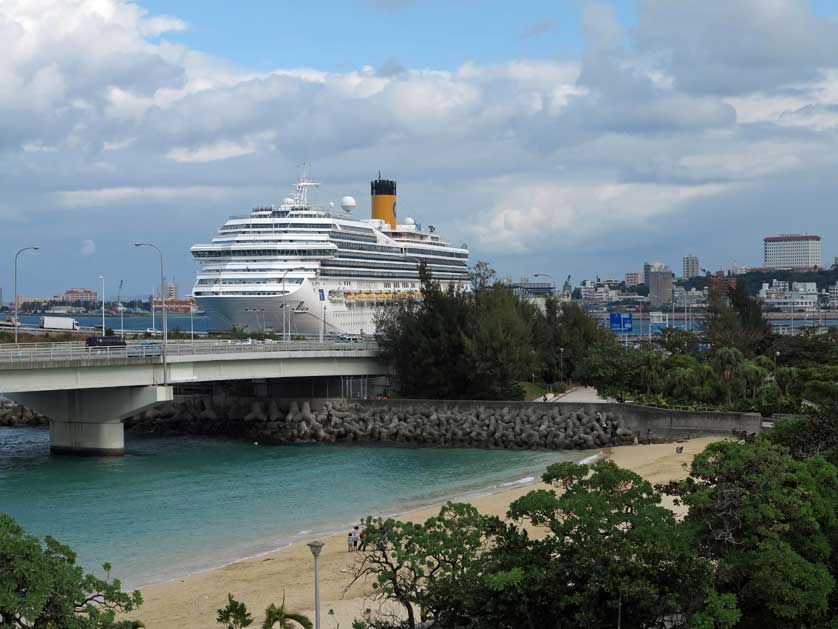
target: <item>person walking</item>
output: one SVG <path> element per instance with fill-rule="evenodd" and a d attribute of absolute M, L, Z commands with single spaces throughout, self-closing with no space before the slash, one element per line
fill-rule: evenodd
<path fill-rule="evenodd" d="M 647 445 L 652 445 L 652 437 L 651 430 L 647 428 L 646 435 L 646 441 Z"/>
<path fill-rule="evenodd" d="M 353 550 L 357 550 L 360 540 L 360 531 L 359 526 L 356 525 L 351 532 L 352 540 L 352 544 Z"/>

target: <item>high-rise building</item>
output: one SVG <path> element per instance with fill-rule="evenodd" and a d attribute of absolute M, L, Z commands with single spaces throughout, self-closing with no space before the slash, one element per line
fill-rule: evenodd
<path fill-rule="evenodd" d="M 764 259 L 763 266 L 767 268 L 790 269 L 801 268 L 809 269 L 821 266 L 821 237 L 816 235 L 781 235 L 764 237 Z"/>
<path fill-rule="evenodd" d="M 640 272 L 629 272 L 625 273 L 624 282 L 626 288 L 630 288 L 638 285 L 643 283 L 643 274 Z"/>
<path fill-rule="evenodd" d="M 656 308 L 666 304 L 672 303 L 673 295 L 673 274 L 669 267 L 664 266 L 662 269 L 650 269 L 649 274 L 649 302 L 651 307 Z"/>
<path fill-rule="evenodd" d="M 178 299 L 178 291 L 176 283 L 173 281 L 167 283 L 165 289 L 166 287 L 166 300 L 173 299 Z"/>
<path fill-rule="evenodd" d="M 683 257 L 683 278 L 688 279 L 700 276 L 700 266 L 698 257 L 691 254 Z"/>
<path fill-rule="evenodd" d="M 660 262 L 645 262 L 643 266 L 643 282 L 648 286 L 650 286 L 650 273 L 653 271 L 658 271 L 669 270 L 671 273 L 671 269 L 666 265 Z"/>

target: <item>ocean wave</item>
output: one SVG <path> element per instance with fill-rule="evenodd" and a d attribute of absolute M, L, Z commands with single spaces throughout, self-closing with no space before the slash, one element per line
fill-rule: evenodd
<path fill-rule="evenodd" d="M 500 487 L 512 487 L 514 486 L 531 484 L 535 482 L 536 478 L 532 476 L 528 476 L 517 480 L 504 483 L 501 483 Z"/>

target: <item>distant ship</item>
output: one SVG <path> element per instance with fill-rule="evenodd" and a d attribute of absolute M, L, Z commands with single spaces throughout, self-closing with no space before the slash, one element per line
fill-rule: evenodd
<path fill-rule="evenodd" d="M 433 225 L 424 229 L 411 218 L 397 223 L 396 182 L 379 178 L 371 182 L 372 211 L 369 220 L 352 217 L 357 202 L 349 195 L 343 198 L 339 207 L 319 208 L 308 202 L 308 190 L 319 185 L 302 177 L 279 206 L 253 208 L 249 215 L 230 217 L 209 244 L 195 244 L 190 251 L 200 266 L 192 292 L 199 306 L 212 317 L 232 327 L 240 327 L 250 331 L 269 331 L 300 335 L 337 334 L 374 334 L 376 310 L 392 300 L 419 294 L 419 264 L 424 261 L 435 280 L 443 286 L 468 287 L 468 246 L 456 247 L 442 239 Z"/>

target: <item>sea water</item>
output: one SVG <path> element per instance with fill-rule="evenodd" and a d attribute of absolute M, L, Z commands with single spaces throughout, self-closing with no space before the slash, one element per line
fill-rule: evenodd
<path fill-rule="evenodd" d="M 127 435 L 124 457 L 82 458 L 50 456 L 48 430 L 0 428 L 0 513 L 10 514 L 29 532 L 42 537 L 48 533 L 77 552 L 80 564 L 92 571 L 106 561 L 113 563 L 112 574 L 132 586 L 170 579 L 278 548 L 289 543 L 348 528 L 366 515 L 385 515 L 535 480 L 550 463 L 582 459 L 593 452 L 546 452 L 321 445 L 266 446 L 229 440 L 191 437 L 156 438 Z"/>

